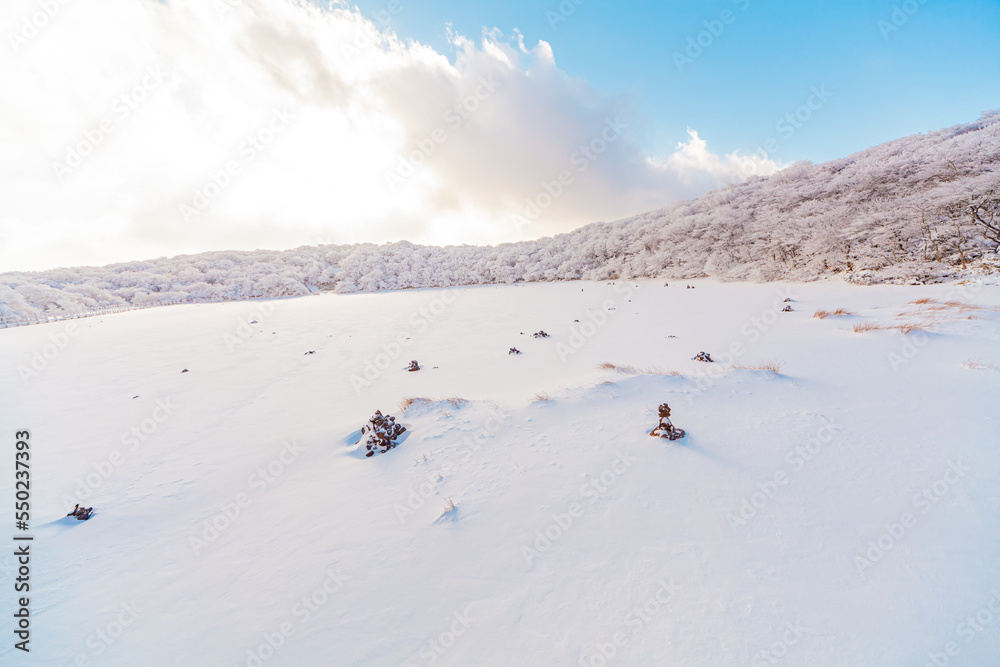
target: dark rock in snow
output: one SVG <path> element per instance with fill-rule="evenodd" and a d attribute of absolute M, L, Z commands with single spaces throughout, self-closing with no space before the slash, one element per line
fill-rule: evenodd
<path fill-rule="evenodd" d="M 362 428 L 362 435 L 368 433 L 368 438 L 365 444 L 366 452 L 365 456 L 369 457 L 389 451 L 398 445 L 397 439 L 407 429 L 401 425 L 395 422 L 395 418 L 391 416 L 385 416 L 377 409 L 374 416 Z"/>
<path fill-rule="evenodd" d="M 686 433 L 683 429 L 680 429 L 673 426 L 669 418 L 672 411 L 666 402 L 658 407 L 658 412 L 660 420 L 658 426 L 651 431 L 650 435 L 656 437 L 662 437 L 671 441 L 677 440 L 685 437 Z"/>

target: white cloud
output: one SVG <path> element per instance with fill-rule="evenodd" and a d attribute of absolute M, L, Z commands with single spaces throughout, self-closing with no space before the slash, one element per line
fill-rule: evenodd
<path fill-rule="evenodd" d="M 683 182 L 689 185 L 700 182 L 712 185 L 722 182 L 738 182 L 753 176 L 764 176 L 769 175 L 787 166 L 768 158 L 762 151 L 757 154 L 744 155 L 734 152 L 722 157 L 708 150 L 707 142 L 701 138 L 696 130 L 688 128 L 689 142 L 678 142 L 675 152 L 669 155 L 665 159 L 651 162 L 659 168 L 674 174 Z"/>
<path fill-rule="evenodd" d="M 490 243 L 547 235 L 649 209 L 753 173 L 769 173 L 780 165 L 759 156 L 713 155 L 696 132 L 671 155 L 655 160 L 645 155 L 629 125 L 635 124 L 627 99 L 604 95 L 558 69 L 551 46 L 543 41 L 528 49 L 519 33 L 510 38 L 489 30 L 477 41 L 452 33 L 453 60 L 419 43 L 404 43 L 388 30 L 383 15 L 374 22 L 341 5 L 328 9 L 286 0 L 72 0 L 27 38 L 25 24 L 40 10 L 33 0 L 12 0 L 0 8 L 0 24 L 10 46 L 0 56 L 0 230 L 8 236 L 0 251 L 0 270 L 99 262 L 219 248 L 287 247 L 304 243 L 407 240 L 435 243 Z"/>

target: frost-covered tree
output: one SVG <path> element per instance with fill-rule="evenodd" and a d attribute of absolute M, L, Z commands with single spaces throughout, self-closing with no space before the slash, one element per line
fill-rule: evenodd
<path fill-rule="evenodd" d="M 1000 112 L 987 112 L 976 122 L 907 137 L 819 165 L 801 162 L 766 178 L 756 177 L 665 208 L 611 223 L 594 223 L 555 237 L 493 246 L 421 246 L 407 243 L 305 246 L 286 251 L 214 252 L 90 267 L 0 274 L 0 316 L 76 312 L 111 305 L 297 296 L 328 289 L 343 293 L 425 287 L 533 281 L 650 277 L 685 278 L 713 276 L 726 280 L 811 280 L 832 274 L 859 283 L 940 279 L 979 265 L 1000 250 Z"/>

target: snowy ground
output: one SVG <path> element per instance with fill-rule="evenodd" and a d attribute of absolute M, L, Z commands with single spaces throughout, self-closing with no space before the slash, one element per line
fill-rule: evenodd
<path fill-rule="evenodd" d="M 0 332 L 0 354 L 6 374 L 0 395 L 7 440 L 0 484 L 0 520 L 13 527 L 13 431 L 32 430 L 32 652 L 15 651 L 9 630 L 0 650 L 3 665 L 775 665 L 992 665 L 1000 651 L 1000 286 L 855 287 L 833 282 L 767 285 L 641 282 L 532 284 L 168 307 Z M 397 450 L 366 460 L 356 449 L 360 428 L 376 409 L 392 412 L 409 429 Z M 647 435 L 664 400 L 689 437 L 673 445 Z M 9 624 L 14 608 L 12 549 L 3 549 L 1 609 Z M 888 325 L 925 321 L 932 332 L 852 331 L 867 321 Z M 78 501 L 97 510 L 89 523 L 61 518 Z M 772 359 L 784 363 L 780 373 L 730 368 Z M 598 368 L 603 362 L 663 370 L 642 375 Z M 841 307 L 857 314 L 816 319 L 812 313 Z M 713 365 L 690 360 L 702 349 L 716 357 Z M 433 399 L 415 402 L 404 415 L 398 404 L 407 396 Z M 937 303 L 953 300 L 987 307 L 962 309 Z M 415 374 L 402 369 L 412 358 L 424 367 Z M 796 312 L 779 313 L 788 295 Z M 530 339 L 541 328 L 553 337 Z"/>

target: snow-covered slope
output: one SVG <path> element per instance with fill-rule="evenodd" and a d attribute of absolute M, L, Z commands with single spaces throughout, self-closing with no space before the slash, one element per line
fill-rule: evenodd
<path fill-rule="evenodd" d="M 1000 650 L 1000 596 L 1000 445 L 996 409 L 1000 388 L 1000 286 L 983 284 L 857 287 L 828 283 L 766 285 L 619 281 L 479 287 L 167 307 L 0 332 L 5 374 L 0 400 L 9 443 L 16 428 L 32 430 L 32 654 L 0 644 L 3 665 L 855 665 L 992 664 Z M 360 428 L 376 409 L 392 412 L 408 429 L 398 449 L 366 460 L 356 448 Z M 673 444 L 647 436 L 662 401 L 688 437 Z M 12 527 L 13 445 L 2 461 L 0 519 Z M 11 619 L 13 556 L 0 557 L 0 612 Z M 63 518 L 78 494 L 97 513 L 88 523 Z M 877 323 L 885 327 L 923 322 L 930 332 L 883 329 L 856 334 L 854 324 Z M 783 361 L 780 374 L 731 366 Z M 599 367 L 601 363 L 647 368 L 648 375 Z M 857 314 L 813 318 L 814 311 L 842 308 Z M 703 349 L 717 359 L 713 365 L 690 360 Z M 402 370 L 412 358 L 424 367 L 417 373 Z"/>
<path fill-rule="evenodd" d="M 346 292 L 579 279 L 590 280 L 664 276 L 672 278 L 716 277 L 729 280 L 811 280 L 836 274 L 858 283 L 901 282 L 935 282 L 970 271 L 981 274 L 1000 271 L 1000 112 L 992 111 L 971 123 L 895 140 L 825 164 L 798 163 L 768 178 L 756 178 L 651 212 L 610 223 L 594 223 L 554 237 L 495 246 L 419 246 L 409 243 L 304 246 L 288 251 L 214 252 L 110 265 L 0 274 L 0 316 L 32 316 L 123 304 L 140 305 L 302 295 L 325 290 Z M 512 225 L 530 230 L 531 219 L 512 214 Z"/>

